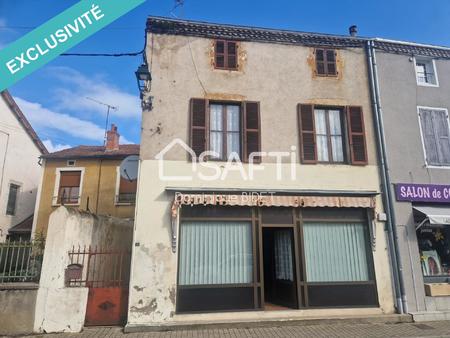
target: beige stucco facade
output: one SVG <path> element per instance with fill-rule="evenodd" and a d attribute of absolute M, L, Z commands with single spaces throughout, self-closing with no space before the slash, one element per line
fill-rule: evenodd
<path fill-rule="evenodd" d="M 213 66 L 213 40 L 205 38 L 153 34 L 148 36 L 146 55 L 152 75 L 151 92 L 146 94 L 154 97 L 152 110 L 143 110 L 141 156 L 130 288 L 128 327 L 161 325 L 208 320 L 235 320 L 249 316 L 256 319 L 268 316 L 262 311 L 243 317 L 239 313 L 207 315 L 180 315 L 175 313 L 177 277 L 177 252 L 172 251 L 171 205 L 175 194 L 166 188 L 266 190 L 368 191 L 380 192 L 365 55 L 364 49 L 337 49 L 339 75 L 334 79 L 314 76 L 313 48 L 303 46 L 253 42 L 239 42 L 239 71 L 216 70 Z M 190 180 L 161 179 L 161 166 L 166 176 L 187 176 L 193 171 L 184 147 L 177 145 L 164 154 L 164 162 L 157 161 L 154 157 L 176 138 L 189 144 L 189 102 L 190 98 L 205 98 L 221 101 L 258 101 L 260 105 L 261 127 L 261 150 L 265 152 L 283 151 L 292 152 L 294 157 L 285 157 L 281 166 L 276 166 L 274 157 L 265 157 L 254 174 L 254 180 L 243 180 L 240 171 L 231 169 L 224 162 L 220 169 L 224 179 L 210 181 L 201 179 L 201 174 L 211 174 L 211 169 L 200 166 Z M 311 103 L 333 106 L 363 106 L 369 164 L 364 166 L 340 165 L 300 165 L 297 107 L 298 103 Z M 373 253 L 379 303 L 379 309 L 340 309 L 342 315 L 394 313 L 392 284 L 384 223 L 376 222 L 376 243 Z M 292 310 L 288 316 L 300 317 L 337 315 L 336 310 Z M 376 214 L 383 213 L 381 199 L 377 195 Z M 277 179 L 277 170 L 282 170 L 282 180 Z M 293 169 L 297 175 L 293 179 L 289 176 Z"/>
<path fill-rule="evenodd" d="M 134 204 L 117 204 L 116 199 L 119 173 L 118 171 L 121 161 L 120 159 L 107 159 L 95 158 L 93 159 L 76 159 L 74 166 L 68 166 L 67 159 L 45 159 L 43 164 L 44 168 L 40 192 L 40 197 L 37 206 L 37 216 L 35 220 L 33 233 L 46 233 L 47 228 L 50 215 L 59 206 L 57 203 L 57 190 L 54 189 L 58 183 L 58 172 L 61 170 L 78 170 L 82 171 L 81 184 L 80 203 L 71 207 L 89 210 L 93 213 L 121 218 L 134 218 Z"/>

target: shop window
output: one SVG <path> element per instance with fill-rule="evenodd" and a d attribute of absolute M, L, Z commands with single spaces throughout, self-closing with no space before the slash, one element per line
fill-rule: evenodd
<path fill-rule="evenodd" d="M 368 252 L 370 252 L 366 231 L 366 224 L 360 223 L 306 222 L 303 227 L 304 236 L 307 282 L 361 282 L 370 280 L 370 273 Z"/>
<path fill-rule="evenodd" d="M 416 58 L 415 62 L 416 76 L 418 85 L 433 86 L 438 86 L 438 82 L 437 77 L 435 64 L 434 60 L 426 58 Z"/>
<path fill-rule="evenodd" d="M 448 113 L 446 109 L 442 109 L 418 107 L 421 129 L 422 137 L 425 153 L 426 164 L 432 166 L 450 166 L 450 133 Z"/>
<path fill-rule="evenodd" d="M 80 193 L 81 175 L 81 171 L 60 171 L 60 179 L 59 183 L 58 196 L 57 198 L 58 204 L 79 204 Z"/>
<path fill-rule="evenodd" d="M 253 264 L 252 249 L 252 240 L 251 223 L 247 222 L 183 222 L 181 226 L 180 245 L 179 285 L 183 286 L 194 285 L 214 285 L 237 284 L 247 284 L 252 283 Z"/>

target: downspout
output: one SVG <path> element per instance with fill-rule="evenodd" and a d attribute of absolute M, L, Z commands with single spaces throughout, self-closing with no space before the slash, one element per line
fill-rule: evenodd
<path fill-rule="evenodd" d="M 382 196 L 384 206 L 387 217 L 387 227 L 388 239 L 391 253 L 390 256 L 393 269 L 394 284 L 396 300 L 396 308 L 399 313 L 408 313 L 407 297 L 406 297 L 403 274 L 403 270 L 399 248 L 394 206 L 392 193 L 390 176 L 385 143 L 384 125 L 383 121 L 379 87 L 378 72 L 374 44 L 373 40 L 367 40 L 367 52 L 370 86 L 375 123 L 374 124 L 380 169 Z"/>

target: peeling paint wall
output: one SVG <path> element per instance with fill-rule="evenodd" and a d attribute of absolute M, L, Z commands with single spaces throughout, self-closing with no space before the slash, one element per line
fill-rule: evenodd
<path fill-rule="evenodd" d="M 149 95 L 154 96 L 154 110 L 143 112 L 143 120 L 140 173 L 134 239 L 129 303 L 128 326 L 159 325 L 178 321 L 175 313 L 177 270 L 177 253 L 171 251 L 171 205 L 174 195 L 166 191 L 166 187 L 199 187 L 261 189 L 367 190 L 379 191 L 379 183 L 365 54 L 363 49 L 344 49 L 339 51 L 339 70 L 342 75 L 336 78 L 314 76 L 308 60 L 312 52 L 310 47 L 248 42 L 240 42 L 240 53 L 245 53 L 245 65 L 237 71 L 214 70 L 211 64 L 211 39 L 176 36 L 155 35 L 148 38 L 147 58 L 152 65 L 152 90 Z M 158 162 L 153 158 L 176 137 L 189 142 L 189 99 L 204 97 L 214 100 L 260 101 L 262 151 L 290 151 L 292 145 L 298 146 L 297 103 L 316 103 L 334 105 L 358 105 L 363 107 L 366 130 L 369 164 L 365 166 L 333 165 L 296 165 L 297 181 L 276 181 L 276 165 L 267 159 L 263 159 L 264 172 L 256 172 L 254 181 L 243 181 L 236 172 L 230 173 L 226 180 L 210 182 L 195 179 L 188 181 L 161 181 L 158 177 Z M 376 223 L 377 244 L 374 253 L 374 260 L 380 306 L 379 313 L 394 313 L 387 243 L 383 223 Z M 184 175 L 192 171 L 183 147 L 177 147 L 166 153 L 164 166 L 168 174 Z M 162 127 L 161 135 L 152 132 L 159 123 Z M 290 172 L 290 163 L 282 165 L 282 172 Z M 381 201 L 378 197 L 376 213 L 382 212 Z M 356 315 L 362 310 L 355 310 Z"/>
<path fill-rule="evenodd" d="M 88 292 L 88 288 L 66 288 L 64 276 L 66 267 L 70 263 L 68 254 L 73 245 L 78 246 L 90 245 L 106 247 L 112 250 L 130 249 L 132 238 L 132 222 L 115 218 L 94 215 L 89 213 L 63 207 L 59 207 L 50 216 L 49 224 L 41 276 L 36 304 L 34 328 L 35 332 L 80 332 L 84 324 Z"/>

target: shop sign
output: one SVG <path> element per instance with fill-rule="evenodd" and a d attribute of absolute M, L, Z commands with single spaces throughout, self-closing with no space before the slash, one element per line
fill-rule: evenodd
<path fill-rule="evenodd" d="M 442 185 L 420 184 L 409 184 L 400 183 L 395 185 L 396 197 L 397 201 L 421 202 L 444 203 L 450 203 L 450 185 Z"/>

